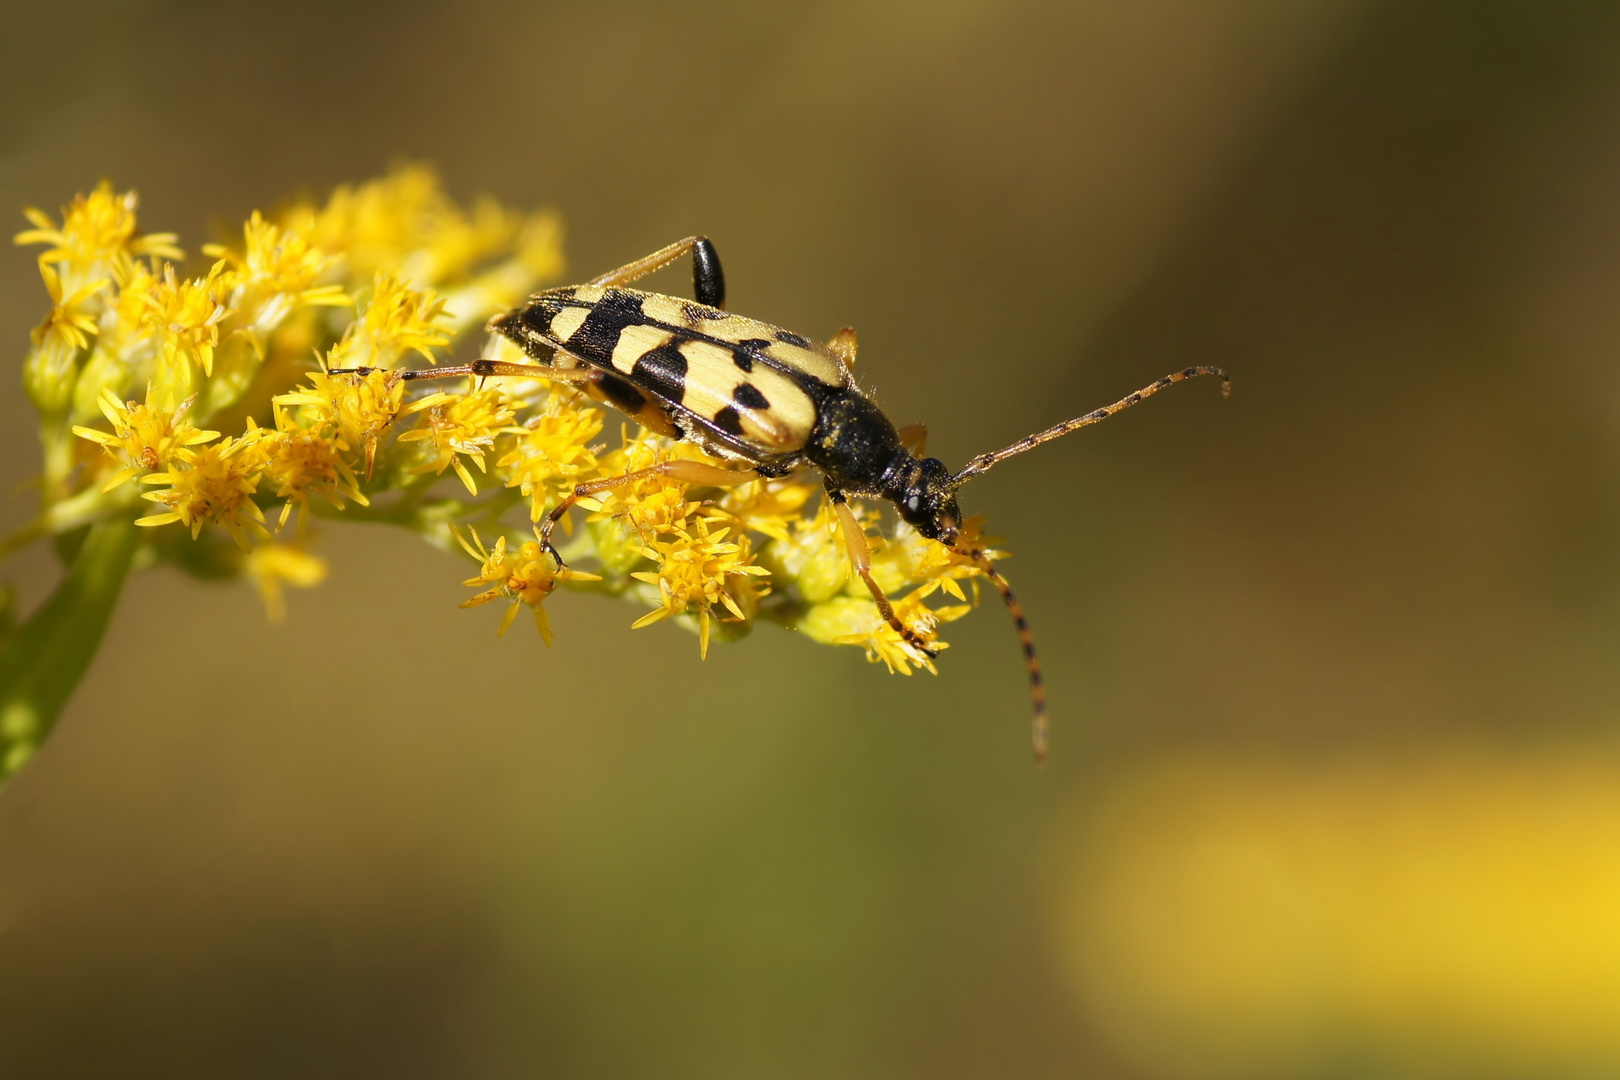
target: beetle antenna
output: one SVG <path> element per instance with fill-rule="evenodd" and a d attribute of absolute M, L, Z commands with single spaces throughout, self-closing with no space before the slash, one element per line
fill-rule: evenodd
<path fill-rule="evenodd" d="M 973 458 L 951 481 L 952 488 L 959 487 L 968 480 L 982 474 L 999 462 L 1080 429 L 1097 423 L 1131 406 L 1176 383 L 1202 375 L 1214 375 L 1221 379 L 1223 396 L 1230 396 L 1230 378 L 1224 369 L 1212 366 L 1191 366 L 1168 375 L 1114 403 L 1025 438 L 1003 449 Z"/>
<path fill-rule="evenodd" d="M 1025 659 L 1033 707 L 1032 742 L 1036 763 L 1043 764 L 1047 754 L 1049 729 L 1044 682 L 1031 633 L 1021 605 L 1004 576 L 1000 573 L 981 548 L 957 549 L 959 553 L 972 560 L 999 592 L 1014 622 Z"/>

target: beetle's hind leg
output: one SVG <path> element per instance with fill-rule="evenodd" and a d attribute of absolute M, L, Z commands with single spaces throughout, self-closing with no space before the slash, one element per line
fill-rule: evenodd
<path fill-rule="evenodd" d="M 938 650 L 930 645 L 898 618 L 890 601 L 872 575 L 870 564 L 870 549 L 863 529 L 848 505 L 845 494 L 829 487 L 828 496 L 833 502 L 852 567 L 865 584 L 873 598 L 883 619 L 907 643 L 930 659 L 938 656 Z"/>
<path fill-rule="evenodd" d="M 624 286 L 667 266 L 690 253 L 692 259 L 694 294 L 698 302 L 707 306 L 724 309 L 725 303 L 725 284 L 723 270 L 712 242 L 704 235 L 686 238 L 615 270 L 592 279 L 588 284 L 610 288 Z"/>
<path fill-rule="evenodd" d="M 581 483 L 549 513 L 540 528 L 539 539 L 542 547 L 556 562 L 559 568 L 566 565 L 550 539 L 551 533 L 564 516 L 582 499 L 603 492 L 628 486 L 642 480 L 661 477 L 689 484 L 713 487 L 732 487 L 761 478 L 761 474 L 753 469 L 730 469 L 688 459 L 677 459 L 612 477 L 602 478 Z"/>

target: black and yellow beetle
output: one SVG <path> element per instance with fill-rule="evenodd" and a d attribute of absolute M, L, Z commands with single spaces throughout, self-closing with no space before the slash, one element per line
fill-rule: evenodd
<path fill-rule="evenodd" d="M 1038 760 L 1047 752 L 1047 719 L 1041 672 L 1022 610 L 1008 584 L 981 549 L 959 547 L 958 487 L 1007 458 L 1103 419 L 1174 383 L 1200 375 L 1228 376 L 1219 367 L 1187 366 L 1110 405 L 975 458 L 955 475 L 937 458 L 918 458 L 911 443 L 856 384 L 850 370 L 856 351 L 856 334 L 848 327 L 823 345 L 786 330 L 725 311 L 724 274 L 712 243 L 702 236 L 688 238 L 582 285 L 556 288 L 534 294 L 524 305 L 491 319 L 489 328 L 514 342 L 546 369 L 546 378 L 571 382 L 655 432 L 695 443 L 715 458 L 736 464 L 730 468 L 682 459 L 580 485 L 549 514 L 541 529 L 541 542 L 561 567 L 562 560 L 548 539 L 554 527 L 579 499 L 655 475 L 702 486 L 731 486 L 812 466 L 819 470 L 838 515 L 851 564 L 871 593 L 884 619 L 909 644 L 932 657 L 928 645 L 900 620 L 872 575 L 866 536 L 845 502 L 848 495 L 884 498 L 918 531 L 973 561 L 999 591 L 1013 616 L 1025 655 L 1034 708 L 1033 742 Z M 633 289 L 627 285 L 690 254 L 696 302 Z M 466 365 L 398 372 L 404 379 L 535 375 L 532 366 L 480 359 Z M 364 374 L 368 368 L 333 370 Z"/>

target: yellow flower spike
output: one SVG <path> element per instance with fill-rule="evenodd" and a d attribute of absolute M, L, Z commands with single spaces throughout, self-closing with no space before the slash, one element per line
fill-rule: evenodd
<path fill-rule="evenodd" d="M 740 591 L 750 603 L 762 592 L 752 578 L 768 575 L 768 570 L 752 563 L 751 543 L 745 534 L 728 542 L 729 527 L 711 528 L 709 520 L 700 517 L 662 537 L 651 539 L 641 553 L 658 564 L 658 570 L 631 573 L 634 579 L 658 586 L 661 606 L 634 622 L 632 628 L 641 628 L 696 608 L 699 621 L 700 655 L 706 658 L 712 609 L 719 604 L 740 622 L 748 617 L 738 602 Z"/>
<path fill-rule="evenodd" d="M 252 451 L 263 429 L 252 428 L 241 438 L 228 438 L 197 449 L 179 449 L 169 471 L 142 476 L 142 484 L 163 485 L 169 490 L 144 492 L 142 497 L 168 507 L 168 511 L 138 519 L 135 524 L 150 527 L 181 521 L 196 537 L 205 523 L 214 522 L 223 526 L 242 549 L 250 549 L 249 535 L 266 542 L 272 539 L 262 512 L 252 500 L 265 465 L 262 455 Z"/>
<path fill-rule="evenodd" d="M 569 384 L 505 377 L 466 391 L 419 394 L 413 403 L 399 369 L 416 353 L 430 361 L 491 310 L 508 305 L 562 270 L 561 223 L 552 213 L 513 214 L 486 199 L 466 209 L 447 199 L 431 170 L 413 166 L 272 216 L 254 213 L 230 245 L 204 247 L 213 267 L 200 277 L 181 281 L 171 237 L 137 237 L 133 196 L 116 195 L 107 184 L 66 210 L 59 229 L 37 211 L 21 240 L 51 246 L 41 261 L 52 310 L 37 332 L 29 391 L 46 414 L 84 423 L 73 431 L 104 454 L 76 453 L 77 439 L 47 445 L 47 488 L 75 512 L 122 512 L 97 496 L 139 477 L 144 499 L 157 505 L 139 522 L 146 528 L 180 521 L 196 536 L 214 522 L 252 553 L 243 563 L 273 619 L 284 613 L 283 589 L 315 583 L 326 564 L 288 540 L 295 510 L 300 541 L 316 512 L 372 503 L 387 507 L 368 516 L 396 522 L 432 537 L 453 517 L 492 522 L 521 497 L 533 522 L 582 484 L 678 459 L 711 461 L 696 445 L 632 428 L 610 452 L 601 445 L 605 411 Z M 681 616 L 696 629 L 705 656 L 718 619 L 741 630 L 755 618 L 797 622 L 816 641 L 859 646 L 894 672 L 934 667 L 882 621 L 850 563 L 830 506 L 818 498 L 819 477 L 798 475 L 718 489 L 654 476 L 579 501 L 582 514 L 564 520 L 565 533 L 583 517 L 591 524 L 568 542 L 570 558 L 596 559 L 607 577 L 599 592 L 647 602 L 636 627 Z M 981 571 L 975 565 L 870 509 L 857 510 L 872 547 L 872 568 L 908 625 L 934 643 L 937 626 L 960 615 Z M 487 549 L 474 531 L 457 534 L 479 566 L 468 607 L 506 599 L 500 632 L 529 609 L 542 639 L 551 644 L 544 599 L 565 583 L 603 580 L 557 566 L 538 544 L 505 538 Z M 497 335 L 481 355 L 509 363 L 529 362 L 519 347 Z M 411 478 L 454 470 L 472 498 Z M 225 439 L 188 419 L 216 417 Z M 963 527 L 968 546 L 982 547 L 975 522 Z M 257 427 L 269 396 L 274 427 Z M 964 603 L 929 609 L 936 593 Z M 152 549 L 187 566 L 169 543 Z M 364 375 L 330 373 L 333 368 L 376 368 Z M 305 375 L 313 352 L 325 369 Z M 147 387 L 144 405 L 124 400 Z"/>
<path fill-rule="evenodd" d="M 286 613 L 284 587 L 311 588 L 321 583 L 328 574 L 328 563 L 323 559 L 309 553 L 299 545 L 275 542 L 256 546 L 246 558 L 246 572 L 256 583 L 265 606 L 268 620 L 273 623 L 283 623 Z"/>
<path fill-rule="evenodd" d="M 325 428 L 341 451 L 360 450 L 364 455 L 366 480 L 372 477 L 378 444 L 403 407 L 404 384 L 396 373 L 378 370 L 364 375 L 329 375 L 323 372 L 310 373 L 308 386 L 273 398 L 275 405 L 280 409 L 294 408 L 309 424 Z"/>
<path fill-rule="evenodd" d="M 214 351 L 219 341 L 219 325 L 231 312 L 229 297 L 235 286 L 235 277 L 223 259 L 215 263 L 204 278 L 179 280 L 172 265 L 165 265 L 162 279 L 142 295 L 147 308 L 143 325 L 160 340 L 164 364 L 173 364 L 182 357 L 200 367 L 206 375 L 212 375 Z"/>
<path fill-rule="evenodd" d="M 49 244 L 49 249 L 39 255 L 39 262 L 56 264 L 63 270 L 62 277 L 72 293 L 136 256 L 146 255 L 158 258 L 181 260 L 185 255 L 176 245 L 177 237 L 171 233 L 157 233 L 141 236 L 136 233 L 136 210 L 139 198 L 134 191 L 114 193 L 110 181 L 104 180 L 88 195 L 79 195 L 62 210 L 62 224 L 58 227 L 44 212 L 30 207 L 23 212 L 34 228 L 15 234 L 15 244 Z"/>
<path fill-rule="evenodd" d="M 536 541 L 524 542 L 515 553 L 508 551 L 505 536 L 499 537 L 493 550 L 487 549 L 474 528 L 469 527 L 466 535 L 452 527 L 452 534 L 463 549 L 481 563 L 479 574 L 462 582 L 469 587 L 491 586 L 479 594 L 461 603 L 460 607 L 469 608 L 505 597 L 512 602 L 499 627 L 497 636 L 503 636 L 513 621 L 520 605 L 530 606 L 544 644 L 550 648 L 553 637 L 542 603 L 560 583 L 571 580 L 601 581 L 599 576 L 565 568 L 558 570 Z"/>
<path fill-rule="evenodd" d="M 491 450 L 498 435 L 523 430 L 513 426 L 514 413 L 504 392 L 498 387 L 489 387 L 464 395 L 436 393 L 405 407 L 404 413 L 423 413 L 423 425 L 399 436 L 399 442 L 424 442 L 431 459 L 413 468 L 412 472 L 442 474 L 446 466 L 453 467 L 470 494 L 477 495 L 477 487 L 462 458 L 470 459 L 482 472 L 486 471 L 486 454 Z"/>
<path fill-rule="evenodd" d="M 219 432 L 196 429 L 185 417 L 194 400 L 188 397 L 177 406 L 155 403 L 150 386 L 144 403 L 122 402 L 109 390 L 103 390 L 97 403 L 113 428 L 111 433 L 83 426 L 73 426 L 73 434 L 101 445 L 106 453 L 124 466 L 105 482 L 101 492 L 110 492 L 136 476 L 169 467 L 179 451 L 218 439 Z"/>
<path fill-rule="evenodd" d="M 538 523 L 552 503 L 570 493 L 575 485 L 598 469 L 598 459 L 590 445 L 603 428 L 602 410 L 585 405 L 578 396 L 557 387 L 549 393 L 540 409 L 518 431 L 520 437 L 515 448 L 497 461 L 496 466 L 506 475 L 506 487 L 517 487 L 530 501 L 530 520 Z"/>

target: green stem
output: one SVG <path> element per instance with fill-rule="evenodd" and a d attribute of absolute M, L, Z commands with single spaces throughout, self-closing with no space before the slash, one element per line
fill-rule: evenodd
<path fill-rule="evenodd" d="M 15 772 L 51 730 L 57 717 L 92 662 L 113 611 L 138 544 L 137 529 L 128 519 L 96 523 L 55 592 L 8 638 L 0 652 L 0 776 Z"/>
<path fill-rule="evenodd" d="M 68 413 L 64 410 L 43 415 L 40 424 L 40 436 L 44 459 L 41 486 L 42 501 L 47 505 L 57 503 L 67 496 L 68 480 L 75 463 L 74 454 L 78 441 L 70 435 Z"/>

